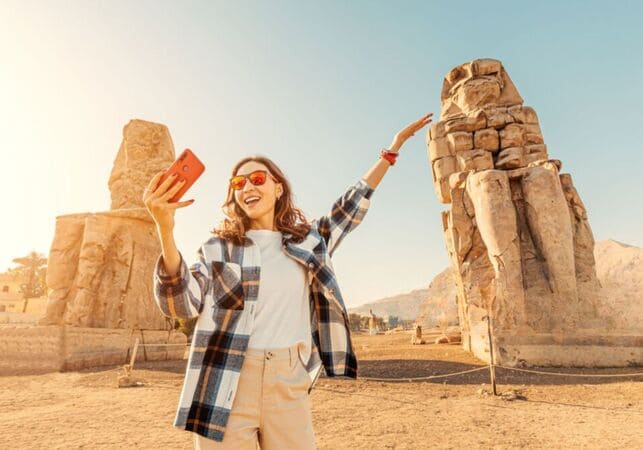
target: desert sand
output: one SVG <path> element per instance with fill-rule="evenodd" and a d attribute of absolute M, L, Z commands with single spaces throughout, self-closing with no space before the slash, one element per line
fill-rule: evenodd
<path fill-rule="evenodd" d="M 518 398 L 511 400 L 490 395 L 489 374 L 486 370 L 445 379 L 417 382 L 385 382 L 321 377 L 311 395 L 318 449 L 524 448 L 643 448 L 643 377 L 611 378 L 576 378 L 518 373 L 497 369 L 499 394 L 517 394 Z M 25 376 L 0 377 L 0 448 L 22 449 L 39 448 L 173 448 L 192 449 L 191 433 L 171 427 L 183 377 L 186 360 L 139 363 L 134 373 L 147 384 L 143 387 L 117 388 L 118 367 L 114 366 L 72 372 Z M 354 334 L 353 338 L 359 360 L 359 375 L 382 378 L 417 377 L 466 370 L 483 364 L 455 344 L 410 345 L 410 333 L 370 336 Z M 641 372 L 639 367 L 614 369 L 559 369 L 566 372 L 607 374 Z"/>

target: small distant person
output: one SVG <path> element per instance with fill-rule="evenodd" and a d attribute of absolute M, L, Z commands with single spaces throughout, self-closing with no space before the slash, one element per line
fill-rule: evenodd
<path fill-rule="evenodd" d="M 418 323 L 415 328 L 415 334 L 412 338 L 411 343 L 414 344 L 423 344 L 425 343 L 423 339 L 422 338 L 422 329 L 420 325 Z"/>
<path fill-rule="evenodd" d="M 376 316 L 373 314 L 372 309 L 369 309 L 370 316 L 369 319 L 369 335 L 372 336 L 376 334 Z"/>

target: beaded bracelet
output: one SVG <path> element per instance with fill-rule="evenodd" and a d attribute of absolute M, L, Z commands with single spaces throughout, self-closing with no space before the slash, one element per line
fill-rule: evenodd
<path fill-rule="evenodd" d="M 398 152 L 394 152 L 387 149 L 382 149 L 380 152 L 380 157 L 387 160 L 390 164 L 391 166 L 395 164 L 397 156 L 398 156 Z"/>

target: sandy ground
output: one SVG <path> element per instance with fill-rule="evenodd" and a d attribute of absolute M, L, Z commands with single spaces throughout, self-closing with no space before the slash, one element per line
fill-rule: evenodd
<path fill-rule="evenodd" d="M 498 369 L 498 394 L 516 393 L 519 398 L 512 400 L 485 394 L 490 388 L 488 371 L 481 371 L 445 379 L 416 382 L 386 382 L 321 377 L 311 395 L 318 449 L 539 448 L 643 448 L 643 378 L 596 379 L 524 374 Z M 75 372 L 0 377 L 0 449 L 55 448 L 192 448 L 191 433 L 171 427 L 179 395 L 186 361 L 138 363 L 135 375 L 147 382 L 144 387 L 117 389 L 118 368 L 111 367 Z M 361 377 L 417 377 L 469 369 L 483 364 L 453 344 L 410 346 L 410 334 L 370 336 L 353 335 L 359 361 L 359 372 Z M 614 373 L 641 372 L 642 368 L 593 369 L 591 373 Z M 565 369 L 580 374 L 583 369 Z"/>

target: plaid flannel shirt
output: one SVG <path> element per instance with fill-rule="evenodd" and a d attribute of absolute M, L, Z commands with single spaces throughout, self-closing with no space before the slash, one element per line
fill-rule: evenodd
<path fill-rule="evenodd" d="M 188 319 L 198 317 L 190 348 L 185 377 L 173 426 L 200 434 L 216 441 L 222 441 L 235 395 L 241 369 L 252 329 L 260 279 L 260 249 L 248 236 L 242 246 L 213 236 L 197 249 L 197 260 L 188 268 L 182 254 L 179 273 L 171 277 L 165 272 L 161 254 L 157 259 L 153 275 L 154 299 L 161 312 L 167 317 Z M 330 259 L 339 244 L 362 220 L 368 210 L 373 190 L 362 177 L 333 204 L 329 213 L 311 222 L 311 230 L 301 243 L 292 242 L 288 233 L 283 233 L 282 246 L 285 253 L 306 267 L 310 289 L 311 328 L 310 355 L 306 368 L 311 378 L 310 393 L 323 367 L 328 376 L 357 377 L 357 362 L 351 341 L 348 315 Z"/>

